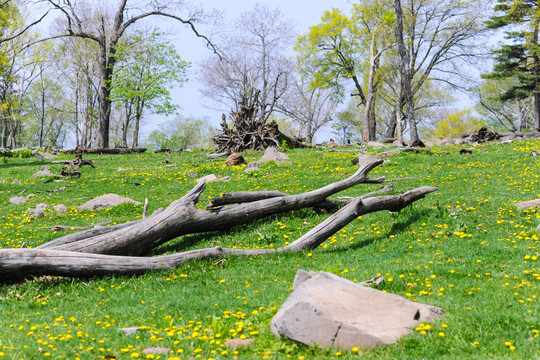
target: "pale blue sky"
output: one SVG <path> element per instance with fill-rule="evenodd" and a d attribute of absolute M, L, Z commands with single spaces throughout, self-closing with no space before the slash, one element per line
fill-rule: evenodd
<path fill-rule="evenodd" d="M 252 10 L 256 3 L 264 4 L 271 9 L 279 9 L 285 19 L 291 19 L 296 25 L 296 30 L 299 34 L 307 32 L 310 26 L 319 23 L 323 11 L 336 7 L 345 11 L 350 9 L 351 0 L 336 0 L 332 1 L 316 0 L 261 0 L 257 1 L 245 0 L 224 1 L 220 0 L 206 0 L 201 2 L 205 9 L 215 9 L 224 11 L 224 16 L 228 19 L 238 18 L 242 13 Z M 217 110 L 209 108 L 217 106 L 208 100 L 202 98 L 199 91 L 200 84 L 195 79 L 196 64 L 207 56 L 211 55 L 211 51 L 207 49 L 203 40 L 197 38 L 187 28 L 182 31 L 178 40 L 174 41 L 178 51 L 184 60 L 192 62 L 193 66 L 189 76 L 190 80 L 181 88 L 173 90 L 173 99 L 184 109 L 179 112 L 186 117 L 194 116 L 199 117 L 209 116 L 212 124 L 217 126 L 221 120 L 221 113 L 229 114 L 230 109 L 224 108 Z M 147 123 L 144 132 L 148 133 L 155 128 L 156 124 Z M 157 119 L 155 115 L 151 115 L 147 118 Z"/>

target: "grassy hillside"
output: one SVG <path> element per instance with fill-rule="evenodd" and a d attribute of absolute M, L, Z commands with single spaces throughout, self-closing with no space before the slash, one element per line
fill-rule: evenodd
<path fill-rule="evenodd" d="M 169 272 L 156 272 L 136 277 L 115 277 L 76 279 L 44 277 L 16 285 L 0 286 L 0 356 L 9 359 L 37 359 L 43 357 L 58 359 L 134 358 L 175 359 L 262 359 L 359 358 L 413 359 L 470 358 L 540 358 L 539 290 L 540 278 L 538 211 L 517 211 L 513 203 L 540 198 L 540 160 L 531 156 L 531 149 L 540 150 L 540 140 L 509 143 L 480 145 L 471 155 L 459 155 L 459 147 L 436 148 L 433 155 L 401 153 L 370 173 L 370 177 L 385 176 L 390 179 L 415 177 L 394 184 L 398 192 L 424 185 L 439 185 L 439 190 L 397 214 L 386 212 L 362 216 L 312 252 L 287 253 L 255 258 L 231 258 L 193 262 Z M 195 179 L 204 175 L 231 176 L 231 182 L 210 183 L 202 198 L 240 190 L 278 190 L 290 193 L 304 192 L 347 177 L 356 170 L 350 161 L 355 154 L 315 149 L 288 151 L 293 165 L 264 164 L 258 173 L 244 174 L 244 167 L 224 167 L 223 161 L 207 160 L 202 153 L 172 153 L 170 161 L 178 167 L 164 168 L 164 154 L 139 154 L 86 157 L 95 160 L 96 168 L 82 167 L 82 177 L 58 182 L 40 178 L 31 179 L 31 175 L 48 162 L 16 158 L 0 163 L 0 247 L 34 247 L 64 234 L 49 230 L 53 225 L 84 226 L 105 222 L 113 224 L 141 218 L 142 206 L 125 205 L 109 210 L 78 212 L 77 207 L 89 199 L 107 193 L 116 193 L 142 202 L 149 197 L 149 212 L 168 205 L 195 185 Z M 394 346 L 356 353 L 303 347 L 287 341 L 277 341 L 269 330 L 270 320 L 289 293 L 297 269 L 333 272 L 350 280 L 363 281 L 380 274 L 387 280 L 377 288 L 445 309 L 447 316 L 430 326 L 421 326 Z M 329 214 L 309 209 L 271 217 L 229 231 L 180 237 L 156 250 L 155 255 L 217 245 L 232 247 L 277 247 L 301 236 Z M 255 338 L 255 344 L 238 350 L 227 349 L 222 342 L 236 337 Z M 26 216 L 28 207 L 48 203 L 44 218 L 31 219 Z M 340 196 L 358 196 L 379 187 L 365 184 L 343 192 Z M 7 200 L 18 195 L 34 194 L 26 204 L 13 206 Z M 142 350 L 149 347 L 171 348 L 168 354 L 145 355 Z M 139 326 L 143 329 L 128 337 L 119 328 Z M 69 211 L 57 215 L 51 206 L 64 203 Z M 245 153 L 248 162 L 261 158 L 262 152 Z M 61 165 L 51 165 L 53 172 L 59 173 Z M 17 178 L 22 184 L 11 184 Z"/>

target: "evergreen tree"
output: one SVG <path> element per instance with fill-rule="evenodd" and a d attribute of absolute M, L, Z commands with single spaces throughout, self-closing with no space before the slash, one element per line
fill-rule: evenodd
<path fill-rule="evenodd" d="M 518 80 L 515 85 L 509 88 L 499 96 L 501 100 L 524 99 L 532 95 L 534 100 L 534 132 L 540 132 L 540 49 L 539 39 L 540 19 L 540 3 L 532 0 L 499 0 L 494 10 L 500 15 L 494 16 L 487 22 L 487 26 L 492 29 L 511 28 L 511 31 L 505 31 L 506 37 L 510 42 L 494 52 L 496 64 L 494 65 L 493 72 L 483 76 L 487 78 L 500 79 L 514 77 Z"/>

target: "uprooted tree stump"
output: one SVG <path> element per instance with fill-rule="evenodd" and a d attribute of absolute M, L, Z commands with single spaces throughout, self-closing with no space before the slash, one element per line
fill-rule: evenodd
<path fill-rule="evenodd" d="M 74 176 L 81 177 L 81 173 L 78 171 L 82 166 L 87 165 L 92 166 L 90 167 L 95 168 L 93 161 L 85 159 L 82 158 L 82 153 L 78 154 L 77 153 L 76 159 L 70 161 L 64 165 L 61 171 L 60 175 L 65 176 Z"/>
<path fill-rule="evenodd" d="M 204 211 L 196 207 L 206 183 L 200 182 L 183 197 L 175 201 L 168 207 L 140 220 L 108 227 L 99 227 L 61 237 L 32 249 L 0 249 L 0 279 L 10 281 L 36 275 L 89 276 L 112 274 L 138 274 L 153 270 L 170 269 L 190 260 L 212 257 L 262 255 L 316 248 L 331 236 L 360 215 L 385 210 L 396 212 L 436 190 L 436 187 L 425 186 L 397 195 L 381 195 L 392 191 L 392 186 L 385 186 L 380 190 L 355 198 L 334 214 L 294 242 L 277 249 L 234 249 L 217 247 L 194 250 L 170 255 L 147 257 L 151 250 L 181 235 L 227 229 L 275 214 L 310 207 L 323 207 L 329 209 L 336 209 L 345 203 L 328 198 L 332 195 L 362 183 L 385 183 L 385 178 L 368 178 L 367 174 L 384 161 L 375 156 L 361 155 L 358 170 L 348 178 L 305 193 L 290 195 L 275 191 L 245 192 L 226 194 L 220 198 L 215 198 Z"/>
<path fill-rule="evenodd" d="M 258 113 L 261 106 L 259 99 L 259 91 L 254 91 L 250 94 L 244 95 L 239 105 L 239 111 L 232 111 L 230 116 L 232 120 L 231 126 L 227 123 L 225 114 L 223 114 L 221 126 L 222 132 L 213 137 L 213 141 L 216 145 L 216 152 L 221 153 L 236 153 L 248 150 L 263 150 L 270 146 L 278 147 L 284 142 L 291 148 L 307 147 L 300 138 L 292 137 L 283 134 L 278 128 L 278 124 L 274 121 L 267 122 L 267 117 Z"/>

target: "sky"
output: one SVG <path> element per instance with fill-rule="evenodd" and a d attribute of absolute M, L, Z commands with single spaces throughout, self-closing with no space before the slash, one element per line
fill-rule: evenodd
<path fill-rule="evenodd" d="M 202 97 L 199 90 L 200 86 L 196 79 L 197 64 L 213 53 L 207 48 L 203 39 L 198 38 L 185 26 L 179 34 L 177 39 L 172 41 L 182 59 L 192 63 L 192 68 L 188 74 L 189 80 L 184 86 L 173 90 L 172 97 L 175 102 L 183 108 L 179 113 L 186 117 L 203 117 L 208 116 L 212 125 L 217 126 L 221 121 L 221 113 L 229 114 L 230 110 L 222 106 L 220 110 L 215 109 L 218 105 Z M 319 23 L 323 12 L 333 7 L 348 11 L 351 6 L 351 0 L 334 0 L 330 1 L 320 0 L 261 0 L 257 1 L 243 0 L 224 1 L 220 0 L 206 0 L 201 2 L 206 10 L 216 9 L 224 12 L 224 18 L 232 20 L 237 18 L 244 12 L 253 10 L 254 4 L 259 3 L 265 5 L 270 9 L 279 9 L 285 19 L 289 19 L 296 24 L 296 33 L 301 34 L 307 32 L 311 26 Z M 153 120 L 145 125 L 143 136 L 158 127 L 158 124 L 168 119 L 155 115 L 149 115 Z"/>

